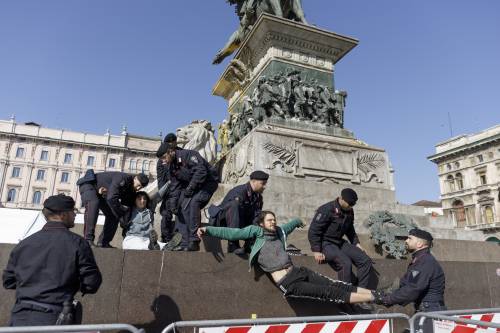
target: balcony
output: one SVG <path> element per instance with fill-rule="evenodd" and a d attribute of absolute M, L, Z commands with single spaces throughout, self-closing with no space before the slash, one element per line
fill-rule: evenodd
<path fill-rule="evenodd" d="M 471 225 L 467 225 L 465 228 L 465 230 L 479 230 L 483 231 L 490 230 L 499 230 L 500 228 L 500 221 L 496 221 L 492 223 L 487 223 Z"/>

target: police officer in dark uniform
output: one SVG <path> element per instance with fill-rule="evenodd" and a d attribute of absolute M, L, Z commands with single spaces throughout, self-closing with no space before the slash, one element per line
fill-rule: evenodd
<path fill-rule="evenodd" d="M 3 286 L 7 289 L 16 289 L 16 302 L 12 310 L 10 326 L 25 326 L 54 325 L 56 322 L 65 302 L 72 302 L 76 293 L 80 291 L 84 294 L 91 294 L 96 293 L 101 284 L 102 278 L 89 245 L 82 237 L 68 230 L 74 226 L 75 212 L 75 202 L 71 197 L 60 194 L 46 198 L 42 212 L 47 221 L 42 230 L 37 232 L 20 242 L 12 251 L 6 268 L 3 273 Z"/>
<path fill-rule="evenodd" d="M 197 229 L 201 223 L 201 209 L 208 203 L 218 186 L 218 178 L 217 173 L 203 157 L 196 151 L 184 149 L 178 150 L 174 145 L 163 142 L 157 152 L 157 156 L 166 163 L 170 165 L 169 170 L 170 184 L 169 189 L 173 204 L 172 206 L 178 209 L 177 220 L 177 228 L 182 235 L 182 241 L 180 247 L 176 250 L 195 251 L 199 251 L 199 244 L 200 240 L 196 234 Z"/>
<path fill-rule="evenodd" d="M 250 174 L 250 181 L 245 184 L 239 185 L 231 189 L 226 195 L 221 203 L 217 206 L 214 205 L 209 208 L 210 224 L 217 226 L 225 226 L 233 228 L 243 228 L 253 223 L 258 224 L 258 218 L 263 206 L 263 200 L 262 193 L 264 192 L 269 176 L 268 174 L 262 171 L 255 171 Z M 246 241 L 244 249 L 240 247 L 239 241 L 228 241 L 228 252 L 240 255 L 246 252 L 250 253 L 250 243 Z"/>
<path fill-rule="evenodd" d="M 129 207 L 133 207 L 135 198 L 135 193 L 148 184 L 149 178 L 144 174 L 131 175 L 123 172 L 106 172 L 96 173 L 91 169 L 86 172 L 84 177 L 79 179 L 77 182 L 81 196 L 82 204 L 85 208 L 84 223 L 84 237 L 92 247 L 95 236 L 95 229 L 100 209 L 105 216 L 105 221 L 103 229 L 98 242 L 98 246 L 105 247 L 109 247 L 117 229 L 119 220 L 127 211 Z"/>
<path fill-rule="evenodd" d="M 334 270 L 338 272 L 338 278 L 345 282 L 352 283 L 352 263 L 357 267 L 358 286 L 364 288 L 369 289 L 370 274 L 372 267 L 372 262 L 361 245 L 354 227 L 354 216 L 353 207 L 356 203 L 358 198 L 356 192 L 350 188 L 346 188 L 341 191 L 340 197 L 319 207 L 310 225 L 308 236 L 311 248 L 316 261 L 319 263 L 326 261 Z M 346 235 L 349 240 L 349 242 L 342 238 Z"/>
<path fill-rule="evenodd" d="M 165 243 L 169 243 L 174 235 L 175 224 L 172 220 L 174 213 L 176 216 L 178 211 L 177 209 L 175 200 L 172 196 L 167 184 L 170 180 L 169 172 L 170 164 L 166 163 L 164 159 L 159 158 L 157 162 L 157 176 L 158 188 L 161 198 L 160 215 L 162 216 L 161 223 L 161 241 Z M 177 138 L 174 133 L 170 133 L 165 136 L 164 141 L 166 143 L 176 147 L 176 150 L 181 150 L 183 149 L 177 146 Z"/>
<path fill-rule="evenodd" d="M 438 262 L 430 252 L 432 245 L 433 237 L 429 232 L 416 228 L 410 231 L 406 243 L 407 250 L 412 253 L 412 260 L 408 267 L 406 274 L 400 280 L 399 288 L 385 295 L 378 303 L 387 306 L 391 306 L 395 304 L 406 305 L 413 302 L 417 312 L 427 312 L 447 310 L 444 302 L 445 276 L 443 270 Z"/>

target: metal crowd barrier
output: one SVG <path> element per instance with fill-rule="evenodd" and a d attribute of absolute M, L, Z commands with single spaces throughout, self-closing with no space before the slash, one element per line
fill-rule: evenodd
<path fill-rule="evenodd" d="M 409 320 L 410 328 L 410 333 L 417 333 L 422 331 L 419 329 L 423 324 L 423 322 L 426 318 L 442 320 L 451 321 L 458 323 L 475 325 L 479 327 L 485 327 L 500 328 L 500 323 L 487 322 L 469 319 L 454 317 L 452 316 L 459 315 L 470 315 L 479 314 L 496 313 L 500 313 L 500 308 L 484 308 L 482 309 L 451 310 L 431 312 L 421 312 L 417 313 Z M 418 326 L 416 324 L 417 320 L 419 320 Z"/>
<path fill-rule="evenodd" d="M 287 324 L 301 323 L 345 321 L 364 320 L 395 319 L 403 319 L 409 322 L 410 318 L 407 315 L 399 313 L 387 313 L 383 314 L 373 314 L 351 315 L 327 316 L 297 317 L 268 318 L 250 319 L 217 320 L 189 321 L 185 321 L 175 322 L 167 326 L 161 333 L 172 333 L 177 328 L 194 327 L 192 328 L 203 327 L 231 326 L 250 325 Z"/>
<path fill-rule="evenodd" d="M 36 326 L 14 327 L 0 327 L 0 333 L 20 333 L 43 332 L 89 332 L 108 331 L 112 331 L 116 330 L 125 331 L 133 333 L 144 333 L 145 331 L 128 324 L 96 324 L 92 325 L 70 325 L 48 326 Z"/>

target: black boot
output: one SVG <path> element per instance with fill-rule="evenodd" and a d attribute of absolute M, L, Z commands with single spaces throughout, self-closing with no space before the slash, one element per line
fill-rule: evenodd
<path fill-rule="evenodd" d="M 160 250 L 160 247 L 158 243 L 158 236 L 155 230 L 151 230 L 149 234 L 149 242 L 148 249 L 151 250 Z"/>
<path fill-rule="evenodd" d="M 228 253 L 232 253 L 237 250 L 240 249 L 239 241 L 228 241 L 227 247 L 227 251 Z"/>
<path fill-rule="evenodd" d="M 186 251 L 193 251 L 191 252 L 199 251 L 200 249 L 200 247 L 199 242 L 190 242 L 187 248 L 186 247 Z"/>

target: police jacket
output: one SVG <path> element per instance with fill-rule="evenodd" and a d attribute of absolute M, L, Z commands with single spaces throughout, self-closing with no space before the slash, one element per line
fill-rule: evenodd
<path fill-rule="evenodd" d="M 174 198 L 178 200 L 182 191 L 189 188 L 191 190 L 195 192 L 201 189 L 206 183 L 213 182 L 218 182 L 215 172 L 207 161 L 197 152 L 193 150 L 181 149 L 175 151 L 175 159 L 171 164 L 169 171 L 171 185 L 171 191 L 170 195 Z"/>
<path fill-rule="evenodd" d="M 425 248 L 413 253 L 411 262 L 408 267 L 407 271 L 404 276 L 400 279 L 400 288 L 383 298 L 386 305 L 392 305 L 396 304 L 405 305 L 414 302 L 417 310 L 422 302 L 432 302 L 444 305 L 445 275 L 440 265 L 431 253 L 429 248 Z"/>
<path fill-rule="evenodd" d="M 7 289 L 16 289 L 16 296 L 17 302 L 24 301 L 33 301 L 56 305 L 62 305 L 64 301 L 71 300 L 78 291 L 88 294 L 96 293 L 102 282 L 101 274 L 96 264 L 93 253 L 88 243 L 80 236 L 70 231 L 60 222 L 52 222 L 48 221 L 40 231 L 21 241 L 12 251 L 6 268 L 3 273 L 3 286 Z"/>
<path fill-rule="evenodd" d="M 355 245 L 359 243 L 359 240 L 354 227 L 354 214 L 353 210 L 345 211 L 342 209 L 337 199 L 319 207 L 309 227 L 308 237 L 312 252 L 322 252 L 322 243 L 325 242 L 333 243 L 338 245 L 342 244 L 344 235 L 346 235 L 350 242 Z"/>
<path fill-rule="evenodd" d="M 222 211 L 228 207 L 236 201 L 238 202 L 238 206 L 240 213 L 249 222 L 246 224 L 255 224 L 258 217 L 262 210 L 263 204 L 263 199 L 262 194 L 254 192 L 251 187 L 249 181 L 248 183 L 237 186 L 233 188 L 228 192 L 219 206 Z"/>
<path fill-rule="evenodd" d="M 133 207 L 135 202 L 135 197 L 136 193 L 133 187 L 133 182 L 134 176 L 123 172 L 103 172 L 95 174 L 96 178 L 96 188 L 105 187 L 107 191 L 106 199 L 114 214 L 118 217 L 123 216 L 128 210 L 128 208 L 123 206 Z"/>

